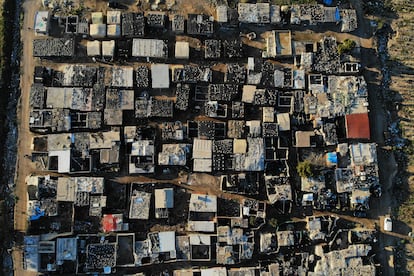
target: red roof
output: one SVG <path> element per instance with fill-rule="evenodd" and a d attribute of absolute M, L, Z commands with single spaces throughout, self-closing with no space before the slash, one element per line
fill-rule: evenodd
<path fill-rule="evenodd" d="M 116 231 L 117 229 L 117 224 L 118 218 L 110 214 L 105 214 L 102 219 L 102 223 L 103 231 L 105 232 L 109 232 Z"/>
<path fill-rule="evenodd" d="M 346 115 L 345 119 L 346 119 L 347 138 L 352 139 L 370 139 L 370 133 L 369 120 L 368 113 L 363 113 L 361 114 L 354 114 Z"/>

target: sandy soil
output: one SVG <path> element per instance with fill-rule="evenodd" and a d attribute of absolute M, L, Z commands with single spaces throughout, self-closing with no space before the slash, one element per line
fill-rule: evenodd
<path fill-rule="evenodd" d="M 16 204 L 15 209 L 15 217 L 14 219 L 15 231 L 20 232 L 25 232 L 28 226 L 26 213 L 27 197 L 25 179 L 33 170 L 33 164 L 26 156 L 31 156 L 31 147 L 32 135 L 29 129 L 29 101 L 30 89 L 33 79 L 34 65 L 34 61 L 32 57 L 32 43 L 34 36 L 33 25 L 35 13 L 40 5 L 40 1 L 32 0 L 26 0 L 23 5 L 24 13 L 24 20 L 21 32 L 23 47 L 23 55 L 21 58 L 21 96 L 18 107 L 18 131 L 19 135 L 18 144 L 18 153 L 16 169 L 16 195 L 19 199 Z M 36 275 L 23 270 L 22 247 L 15 246 L 13 252 L 15 275 Z"/>
<path fill-rule="evenodd" d="M 235 200 L 240 201 L 248 197 L 240 195 L 223 192 L 220 188 L 219 176 L 218 177 L 203 173 L 196 173 L 188 174 L 184 173 L 177 178 L 173 180 L 156 180 L 148 177 L 142 176 L 127 176 L 114 178 L 113 181 L 120 183 L 127 184 L 135 182 L 150 183 L 170 183 L 182 188 L 184 188 L 191 192 L 206 194 L 215 195 L 222 198 Z"/>
<path fill-rule="evenodd" d="M 414 42 L 413 38 L 414 10 L 414 1 L 394 0 L 392 2 L 398 12 L 398 17 L 390 22 L 389 18 L 384 19 L 392 24 L 391 26 L 395 33 L 389 40 L 388 47 L 390 58 L 389 66 L 391 73 L 391 80 L 390 89 L 397 92 L 402 101 L 402 106 L 398 111 L 398 116 L 400 120 L 400 126 L 404 137 L 413 143 L 414 139 L 414 124 L 413 120 L 414 110 L 414 98 L 413 94 L 414 84 L 414 58 L 413 54 Z M 414 229 L 414 208 L 413 204 L 414 194 L 414 155 L 408 155 L 409 161 L 406 168 L 407 176 L 406 180 L 408 185 L 407 191 L 410 195 L 404 204 L 400 206 L 399 217 L 411 230 Z M 411 275 L 414 270 L 414 241 L 405 245 L 405 252 L 407 264 L 407 271 L 411 271 Z"/>
<path fill-rule="evenodd" d="M 193 13 L 203 13 L 207 15 L 215 16 L 215 9 L 213 5 L 207 0 L 202 1 L 186 0 L 175 0 L 176 4 L 172 7 L 172 10 L 177 12 L 178 13 L 185 15 Z"/>

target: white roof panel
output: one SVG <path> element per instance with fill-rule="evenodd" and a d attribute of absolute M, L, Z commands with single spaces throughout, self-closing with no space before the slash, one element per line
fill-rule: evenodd
<path fill-rule="evenodd" d="M 212 172 L 212 160 L 210 159 L 194 159 L 193 166 L 194 173 L 195 172 Z"/>
<path fill-rule="evenodd" d="M 114 56 L 115 48 L 115 41 L 113 40 L 109 40 L 111 41 L 103 41 L 102 44 L 102 55 L 105 56 Z"/>
<path fill-rule="evenodd" d="M 215 232 L 215 223 L 212 221 L 189 221 L 188 224 L 188 231 L 199 232 Z"/>
<path fill-rule="evenodd" d="M 190 211 L 197 212 L 217 212 L 217 196 L 212 195 L 200 194 L 191 194 L 189 209 Z"/>
<path fill-rule="evenodd" d="M 150 66 L 152 67 L 151 68 L 152 88 L 169 88 L 170 84 L 169 68 L 168 64 L 154 64 Z"/>
<path fill-rule="evenodd" d="M 281 114 L 277 114 L 277 121 L 279 126 L 279 130 L 282 131 L 286 131 L 290 130 L 290 118 L 289 113 L 279 113 Z"/>
<path fill-rule="evenodd" d="M 158 237 L 159 235 L 159 240 L 160 252 L 166 252 L 175 251 L 175 240 L 176 242 L 175 236 L 175 232 L 173 231 L 167 231 L 165 232 L 159 232 Z"/>
<path fill-rule="evenodd" d="M 101 42 L 96 40 L 94 41 L 87 41 L 87 55 L 90 56 L 100 56 L 101 54 Z"/>
<path fill-rule="evenodd" d="M 191 234 L 187 236 L 189 236 L 190 244 L 193 245 L 211 245 L 211 237 L 210 235 L 196 234 Z"/>
<path fill-rule="evenodd" d="M 165 189 L 155 189 L 155 208 L 173 208 L 174 204 L 174 190 L 171 188 L 167 188 Z"/>
<path fill-rule="evenodd" d="M 179 59 L 188 59 L 189 57 L 189 43 L 187 42 L 181 41 L 177 41 L 175 45 L 175 57 Z"/>
<path fill-rule="evenodd" d="M 49 151 L 48 157 L 57 156 L 58 158 L 58 173 L 69 173 L 70 171 L 70 150 L 63 150 L 59 151 Z"/>
<path fill-rule="evenodd" d="M 212 140 L 207 140 L 195 138 L 193 144 L 193 158 L 200 158 L 211 159 L 212 157 Z"/>
<path fill-rule="evenodd" d="M 120 25 L 108 25 L 107 28 L 107 36 L 110 37 L 119 37 L 121 34 L 121 30 Z"/>
<path fill-rule="evenodd" d="M 225 267 L 215 267 L 213 268 L 201 269 L 201 276 L 225 276 L 227 275 L 227 271 Z"/>
<path fill-rule="evenodd" d="M 121 24 L 121 11 L 115 10 L 109 10 L 111 11 L 107 11 L 107 24 Z"/>
<path fill-rule="evenodd" d="M 108 27 L 104 24 L 91 24 L 90 27 L 90 36 L 100 38 L 102 38 L 106 36 L 106 27 Z"/>

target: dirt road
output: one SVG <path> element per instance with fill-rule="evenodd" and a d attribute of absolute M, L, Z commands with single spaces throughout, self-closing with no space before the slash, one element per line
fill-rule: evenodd
<path fill-rule="evenodd" d="M 31 156 L 31 147 L 32 135 L 29 129 L 29 103 L 30 89 L 33 80 L 34 62 L 32 55 L 32 43 L 34 36 L 33 26 L 35 13 L 40 6 L 40 1 L 32 0 L 27 0 L 23 2 L 24 18 L 21 34 L 23 46 L 23 50 L 21 60 L 21 97 L 19 101 L 17 115 L 18 113 L 18 131 L 19 135 L 18 142 L 18 152 L 16 168 L 16 177 L 15 181 L 16 185 L 15 193 L 18 199 L 15 206 L 15 211 L 14 224 L 16 232 L 25 232 L 27 228 L 27 217 L 26 213 L 27 197 L 25 179 L 34 169 L 31 161 L 26 156 Z M 13 255 L 15 270 L 15 275 L 37 275 L 23 270 L 22 248 L 16 246 L 13 251 Z"/>
<path fill-rule="evenodd" d="M 393 261 L 393 250 L 384 250 L 384 248 L 389 248 L 393 247 L 402 239 L 407 239 L 408 237 L 399 233 L 383 231 L 383 216 L 389 213 L 389 211 L 395 204 L 395 199 L 393 193 L 393 180 L 397 172 L 398 168 L 393 152 L 388 152 L 378 148 L 378 161 L 380 178 L 380 182 L 383 188 L 383 192 L 381 198 L 372 200 L 370 216 L 378 221 L 380 228 L 379 243 L 377 257 L 381 264 L 381 272 L 385 275 L 395 275 L 395 271 Z M 382 146 L 384 142 L 383 132 L 387 130 L 388 122 L 387 110 L 385 108 L 383 97 L 383 89 L 380 84 L 382 78 L 380 61 L 376 50 L 372 50 L 374 44 L 370 47 L 365 47 L 361 49 L 361 64 L 364 69 L 364 76 L 367 82 L 369 91 L 371 140 Z M 372 31 L 369 20 L 365 16 L 361 1 L 357 0 L 352 0 L 351 2 L 357 12 L 359 27 L 356 35 L 360 37 L 365 37 Z"/>
<path fill-rule="evenodd" d="M 197 193 L 215 195 L 221 198 L 232 200 L 235 200 L 240 202 L 248 197 L 241 195 L 224 192 L 220 189 L 220 181 L 219 177 L 218 177 L 203 173 L 193 173 L 189 175 L 185 174 L 177 179 L 169 180 L 158 180 L 143 176 L 127 176 L 114 178 L 113 181 L 124 184 L 127 184 L 135 182 L 138 183 L 170 183 L 182 188 L 186 189 L 193 193 Z"/>

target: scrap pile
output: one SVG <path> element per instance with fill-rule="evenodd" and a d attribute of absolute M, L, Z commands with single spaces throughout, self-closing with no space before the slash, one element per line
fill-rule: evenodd
<path fill-rule="evenodd" d="M 175 108 L 182 111 L 186 111 L 188 109 L 188 105 L 190 90 L 190 86 L 187 84 L 177 84 L 176 93 L 176 97 Z"/>
<path fill-rule="evenodd" d="M 321 45 L 318 50 L 315 56 L 315 59 L 313 63 L 313 71 L 329 74 L 333 74 L 339 72 L 341 66 L 340 61 L 340 57 L 337 50 L 337 42 L 335 38 L 331 36 L 332 37 L 325 37 L 322 41 Z"/>
<path fill-rule="evenodd" d="M 137 87 L 143 88 L 149 86 L 149 70 L 147 66 L 138 66 L 135 71 L 136 73 L 136 81 Z"/>
<path fill-rule="evenodd" d="M 33 39 L 33 56 L 38 57 L 73 57 L 75 53 L 75 42 L 73 38 L 49 38 L 45 39 Z"/>
<path fill-rule="evenodd" d="M 140 37 L 144 36 L 145 24 L 145 19 L 143 13 L 122 13 L 122 35 L 126 37 Z"/>

